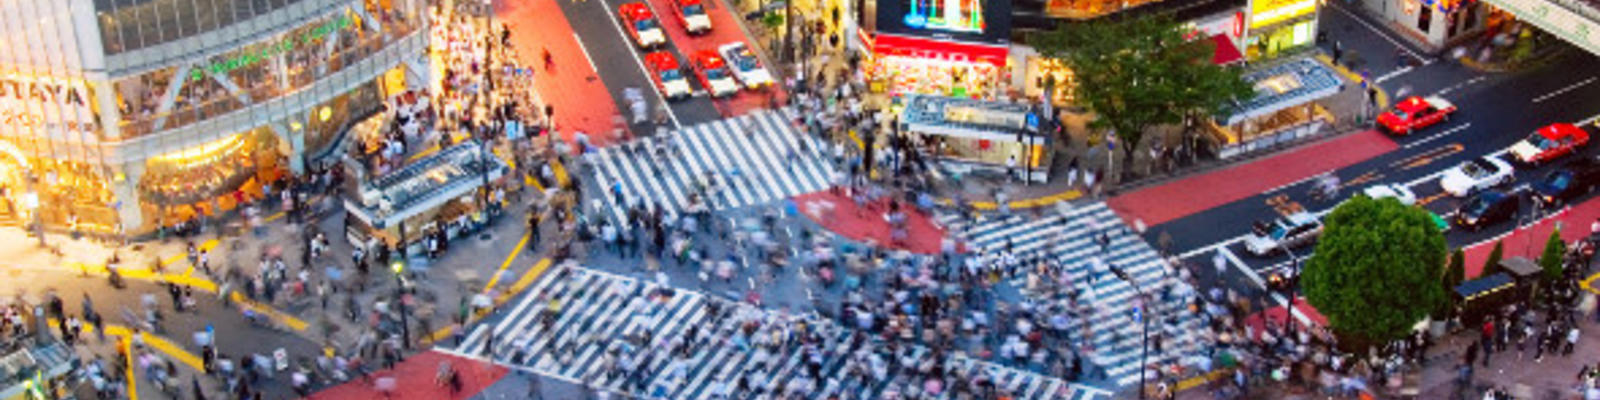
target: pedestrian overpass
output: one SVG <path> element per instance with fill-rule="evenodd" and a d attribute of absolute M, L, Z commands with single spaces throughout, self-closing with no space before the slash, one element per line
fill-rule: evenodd
<path fill-rule="evenodd" d="M 1518 18 L 1594 54 L 1600 55 L 1600 0 L 1484 0 L 1494 6 L 1510 12 Z"/>

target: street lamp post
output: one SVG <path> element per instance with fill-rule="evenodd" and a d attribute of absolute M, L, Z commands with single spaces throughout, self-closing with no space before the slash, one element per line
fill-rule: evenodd
<path fill-rule="evenodd" d="M 1150 314 L 1148 299 L 1140 284 L 1119 267 L 1111 266 L 1110 270 L 1117 278 L 1124 281 L 1134 288 L 1139 296 L 1139 303 L 1143 308 L 1142 313 L 1147 314 L 1141 316 L 1141 350 L 1139 372 L 1140 372 L 1139 399 L 1146 399 L 1148 367 L 1147 361 L 1149 344 L 1149 333 L 1148 333 Z"/>
<path fill-rule="evenodd" d="M 398 305 L 401 319 L 402 337 L 402 349 L 406 350 L 410 350 L 409 320 L 406 306 L 404 298 L 404 281 L 402 276 L 404 265 L 404 261 L 395 261 L 391 266 L 397 284 L 395 293 L 396 297 L 395 301 Z"/>
<path fill-rule="evenodd" d="M 1284 277 L 1285 284 L 1283 289 L 1286 293 L 1287 300 L 1285 320 L 1288 326 L 1288 332 L 1293 335 L 1296 329 L 1293 319 L 1294 307 L 1296 297 L 1294 292 L 1298 284 L 1298 278 L 1301 271 L 1301 259 L 1287 247 L 1283 246 L 1280 242 L 1278 247 L 1286 254 L 1290 257 L 1290 266 L 1293 273 L 1289 276 Z"/>

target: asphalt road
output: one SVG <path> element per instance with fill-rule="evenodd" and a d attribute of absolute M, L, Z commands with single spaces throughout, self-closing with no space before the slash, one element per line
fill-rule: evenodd
<path fill-rule="evenodd" d="M 1466 160 L 1485 155 L 1503 156 L 1504 150 L 1538 128 L 1556 122 L 1580 123 L 1600 114 L 1600 86 L 1595 85 L 1597 57 L 1575 49 L 1539 67 L 1513 73 L 1487 74 L 1468 69 L 1451 60 L 1438 61 L 1395 75 L 1381 86 L 1399 98 L 1405 95 L 1440 95 L 1454 102 L 1460 111 L 1449 120 L 1404 137 L 1393 137 L 1400 149 L 1335 171 L 1343 183 L 1358 179 L 1365 182 L 1344 186 L 1340 197 L 1352 195 L 1363 188 L 1380 183 L 1401 183 L 1409 186 L 1428 210 L 1448 217 L 1463 200 L 1440 193 L 1438 174 Z M 1188 260 L 1209 266 L 1217 248 L 1226 247 L 1259 276 L 1289 264 L 1290 256 L 1251 257 L 1238 240 L 1249 233 L 1251 222 L 1281 216 L 1280 205 L 1292 203 L 1308 211 L 1326 211 L 1336 205 L 1336 201 L 1313 201 L 1308 194 L 1313 182 L 1308 179 L 1150 228 L 1147 235 L 1152 242 L 1163 230 L 1173 237 L 1173 250 Z M 1446 236 L 1451 247 L 1465 246 L 1487 240 L 1514 228 L 1518 224 L 1507 222 L 1470 232 L 1452 227 Z M 1507 190 L 1519 190 L 1563 163 L 1559 160 L 1536 168 L 1514 163 L 1516 180 Z M 1251 289 L 1249 274 L 1228 273 L 1231 287 Z M 1580 150 L 1587 155 L 1600 154 L 1600 145 Z M 1532 207 L 1526 200 L 1519 218 L 1527 218 Z M 1295 251 L 1300 258 L 1308 255 L 1310 246 Z M 1592 125 L 1585 125 L 1592 135 L 1600 135 Z"/>
<path fill-rule="evenodd" d="M 663 99 L 643 63 L 643 54 L 626 34 L 616 14 L 617 7 L 633 0 L 558 1 L 569 22 L 573 21 L 573 28 L 618 109 L 625 115 L 629 115 L 630 107 L 623 95 L 624 88 L 643 88 L 652 113 Z M 704 95 L 696 95 L 686 99 L 668 102 L 674 124 L 669 124 L 669 129 L 720 119 L 720 114 L 710 98 Z M 656 126 L 648 121 L 641 124 L 629 124 L 630 130 L 636 135 L 652 135 Z M 670 39 L 667 44 L 657 50 L 671 52 L 683 64 L 689 59 Z M 664 29 L 672 29 L 678 25 L 666 23 L 672 14 L 655 6 L 654 11 Z M 691 86 L 698 92 L 706 91 L 691 79 Z"/>

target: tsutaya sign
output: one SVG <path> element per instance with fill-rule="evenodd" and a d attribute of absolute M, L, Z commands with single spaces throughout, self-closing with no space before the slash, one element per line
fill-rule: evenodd
<path fill-rule="evenodd" d="M 86 82 L 80 79 L 67 79 L 51 77 L 37 77 L 18 75 L 0 76 L 0 132 L 21 134 L 40 129 L 59 132 L 64 131 L 95 132 L 96 118 L 89 89 Z"/>
<path fill-rule="evenodd" d="M 348 13 L 343 13 L 334 19 L 307 31 L 301 35 L 286 35 L 281 41 L 268 43 L 257 48 L 245 51 L 241 54 L 225 60 L 211 63 L 190 71 L 190 80 L 200 80 L 208 73 L 212 75 L 223 75 L 234 70 L 247 67 L 290 51 L 300 46 L 323 38 L 336 31 L 342 30 L 352 26 L 354 22 Z"/>
<path fill-rule="evenodd" d="M 1536 26 L 1594 54 L 1600 54 L 1600 23 L 1593 19 L 1585 17 L 1551 1 L 1543 0 L 1486 0 L 1493 5 L 1510 12 L 1519 19 L 1529 22 Z"/>

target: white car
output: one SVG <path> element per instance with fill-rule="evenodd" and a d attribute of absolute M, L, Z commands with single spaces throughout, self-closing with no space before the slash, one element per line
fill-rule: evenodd
<path fill-rule="evenodd" d="M 1445 171 L 1440 179 L 1440 183 L 1443 190 L 1453 196 L 1464 197 L 1477 191 L 1493 187 L 1510 182 L 1514 179 L 1512 166 L 1508 163 L 1495 157 L 1486 156 L 1466 161 L 1455 167 Z"/>
<path fill-rule="evenodd" d="M 1374 199 L 1394 198 L 1404 205 L 1409 206 L 1415 205 L 1417 200 L 1416 196 L 1410 189 L 1403 185 L 1399 184 L 1381 184 L 1365 188 L 1361 193 L 1368 197 Z"/>
<path fill-rule="evenodd" d="M 748 89 L 756 89 L 773 84 L 773 77 L 761 64 L 753 51 L 744 42 L 732 42 L 719 47 L 718 51 L 727 61 L 737 79 Z"/>
<path fill-rule="evenodd" d="M 1289 249 L 1314 242 L 1323 230 L 1322 224 L 1315 215 L 1308 212 L 1298 212 L 1270 222 L 1257 221 L 1253 226 L 1253 231 L 1251 235 L 1245 237 L 1244 242 L 1246 249 L 1252 254 L 1258 256 L 1265 256 L 1283 250 Z"/>

